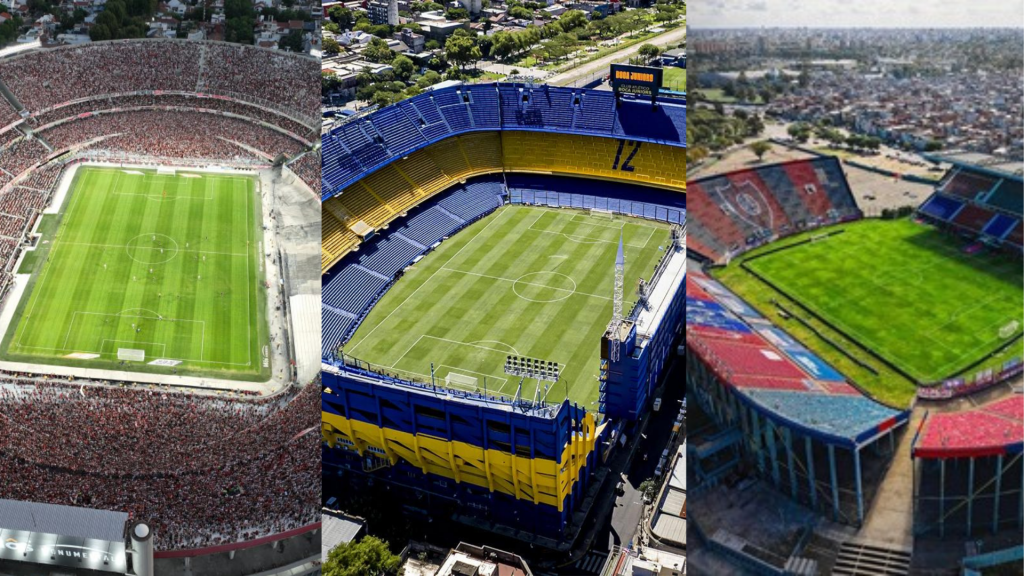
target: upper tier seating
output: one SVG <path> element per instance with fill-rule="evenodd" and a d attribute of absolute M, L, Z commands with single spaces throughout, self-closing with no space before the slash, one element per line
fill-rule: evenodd
<path fill-rule="evenodd" d="M 703 256 L 716 260 L 760 244 L 778 236 L 783 236 L 820 225 L 858 218 L 860 213 L 838 161 L 832 157 L 791 162 L 703 178 L 687 183 L 691 216 L 688 232 L 705 252 Z"/>
<path fill-rule="evenodd" d="M 365 174 L 392 160 L 403 157 L 424 144 L 473 131 L 534 131 L 559 134 L 588 134 L 663 142 L 678 145 L 685 144 L 685 104 L 664 98 L 655 110 L 649 103 L 626 98 L 617 108 L 612 93 L 550 86 L 532 87 L 510 84 L 476 84 L 433 90 L 362 117 L 338 123 L 322 136 L 325 165 L 324 173 L 325 195 L 330 196 L 341 192 Z"/>
<path fill-rule="evenodd" d="M 973 200 L 978 199 L 981 195 L 990 191 L 996 183 L 996 179 L 987 175 L 965 170 L 960 168 L 955 168 L 950 175 L 940 185 L 939 189 L 945 193 Z"/>

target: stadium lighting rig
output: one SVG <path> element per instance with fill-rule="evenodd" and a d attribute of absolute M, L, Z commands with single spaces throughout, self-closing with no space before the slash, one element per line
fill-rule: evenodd
<path fill-rule="evenodd" d="M 506 361 L 504 368 L 505 373 L 516 376 L 533 378 L 541 381 L 558 382 L 560 377 L 560 368 L 558 363 L 539 359 L 508 355 Z"/>

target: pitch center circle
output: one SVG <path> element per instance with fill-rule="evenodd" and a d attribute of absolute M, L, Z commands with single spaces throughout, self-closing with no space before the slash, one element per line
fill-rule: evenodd
<path fill-rule="evenodd" d="M 577 286 L 574 280 L 567 275 L 555 272 L 533 272 L 521 276 L 514 281 L 512 287 L 515 294 L 526 301 L 541 303 L 557 302 L 565 299 L 575 293 Z"/>
<path fill-rule="evenodd" d="M 139 234 L 127 242 L 125 248 L 128 256 L 134 261 L 146 264 L 159 264 L 167 262 L 179 253 L 178 243 L 167 235 L 156 233 Z"/>

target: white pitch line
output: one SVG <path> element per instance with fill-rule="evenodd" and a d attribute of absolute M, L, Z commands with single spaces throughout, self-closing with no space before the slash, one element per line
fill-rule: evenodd
<path fill-rule="evenodd" d="M 378 328 L 384 324 L 407 302 L 420 290 L 429 283 L 429 281 L 449 263 L 459 255 L 467 248 L 492 225 L 500 219 L 500 217 L 509 211 L 503 210 L 476 235 L 471 238 L 463 247 L 450 258 L 435 272 L 404 300 L 390 313 L 357 343 L 347 350 L 350 355 L 355 349 L 369 338 Z"/>
<path fill-rule="evenodd" d="M 116 245 L 89 243 L 69 241 L 59 240 L 55 240 L 53 244 L 61 243 L 62 244 L 76 246 L 84 246 L 102 248 L 127 249 L 129 245 Z M 211 251 L 184 249 L 177 249 L 181 252 L 200 254 L 222 255 L 236 257 L 248 256 L 248 254 L 242 253 L 238 253 Z M 159 250 L 159 248 L 151 247 L 136 247 L 135 250 Z"/>
<path fill-rule="evenodd" d="M 527 282 L 477 273 L 458 270 L 450 268 L 442 267 L 442 270 L 463 274 L 477 276 L 502 281 L 511 282 L 515 284 L 520 284 L 546 288 L 559 291 L 607 300 L 613 300 L 610 297 L 587 293 L 580 292 L 576 290 L 554 287 L 541 284 Z"/>

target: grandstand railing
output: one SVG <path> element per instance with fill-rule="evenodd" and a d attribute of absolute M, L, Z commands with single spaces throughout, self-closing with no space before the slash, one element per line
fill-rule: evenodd
<path fill-rule="evenodd" d="M 246 541 L 242 541 L 221 545 L 192 549 L 164 550 L 154 552 L 154 558 L 158 559 L 181 558 L 189 558 L 248 549 L 263 545 L 298 536 L 321 529 L 322 523 L 316 522 L 311 524 L 283 532 Z"/>
<path fill-rule="evenodd" d="M 546 418 L 554 418 L 562 403 L 552 403 L 508 396 L 502 394 L 496 395 L 450 388 L 429 379 L 415 375 L 408 377 L 400 377 L 388 371 L 398 372 L 397 369 L 373 364 L 345 354 L 341 350 L 332 358 L 324 359 L 324 362 L 332 366 L 341 374 L 371 379 L 378 383 L 409 387 L 436 395 L 440 394 L 445 397 L 513 407 L 523 412 Z"/>
<path fill-rule="evenodd" d="M 43 132 L 54 127 L 74 122 L 83 118 L 137 111 L 157 110 L 168 111 L 198 112 L 243 120 L 283 134 L 299 142 L 306 147 L 314 145 L 304 138 L 290 131 L 273 124 L 254 118 L 220 110 L 197 107 L 150 105 L 152 106 L 137 106 L 109 108 L 70 118 L 66 118 L 35 128 L 35 132 Z"/>
<path fill-rule="evenodd" d="M 206 99 L 223 100 L 253 106 L 278 115 L 306 126 L 310 129 L 310 134 L 315 133 L 316 127 L 309 124 L 310 118 L 305 119 L 294 114 L 294 111 L 283 108 L 270 102 L 254 96 L 228 92 L 215 94 L 209 93 L 179 91 L 148 90 L 144 91 L 133 91 L 92 96 L 71 100 L 57 105 L 34 111 L 28 117 L 33 118 L 71 106 L 94 101 L 98 101 L 137 96 L 177 96 L 193 98 L 200 100 Z"/>
<path fill-rule="evenodd" d="M 512 188 L 509 192 L 510 202 L 514 204 L 531 204 L 580 209 L 593 209 L 606 210 L 618 214 L 681 225 L 685 223 L 686 209 L 645 202 L 640 202 L 580 194 L 546 191 L 523 190 Z"/>

